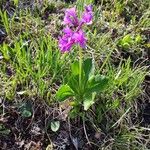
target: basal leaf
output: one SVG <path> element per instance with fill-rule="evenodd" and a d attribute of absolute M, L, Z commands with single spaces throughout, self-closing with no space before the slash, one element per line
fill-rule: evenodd
<path fill-rule="evenodd" d="M 56 98 L 60 101 L 62 101 L 68 98 L 69 97 L 74 95 L 74 93 L 71 88 L 67 85 L 62 85 L 59 89 L 56 94 Z"/>
<path fill-rule="evenodd" d="M 83 102 L 84 110 L 87 111 L 90 107 L 91 106 L 94 104 L 94 101 L 96 93 L 95 92 L 89 95 L 86 95 L 85 100 Z"/>
<path fill-rule="evenodd" d="M 93 78 L 91 78 L 88 82 L 88 87 L 86 91 L 88 93 L 96 92 L 100 92 L 104 90 L 108 84 L 108 78 L 104 77 L 106 76 L 99 75 L 95 75 L 97 76 L 93 76 Z"/>
<path fill-rule="evenodd" d="M 83 67 L 85 74 L 86 79 L 88 79 L 93 69 L 92 58 L 89 58 L 85 60 L 83 64 Z"/>
<path fill-rule="evenodd" d="M 77 61 L 75 61 L 71 66 L 72 75 L 78 75 L 79 73 L 79 62 Z"/>
<path fill-rule="evenodd" d="M 72 75 L 69 80 L 68 84 L 72 90 L 73 90 L 75 94 L 78 94 L 79 92 L 79 75 L 73 76 L 75 75 Z"/>

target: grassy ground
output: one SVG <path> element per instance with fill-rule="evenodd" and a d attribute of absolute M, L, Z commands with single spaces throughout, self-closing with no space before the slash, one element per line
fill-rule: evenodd
<path fill-rule="evenodd" d="M 26 149 L 35 150 L 51 150 L 55 149 L 70 150 L 146 150 L 150 149 L 150 76 L 149 72 L 150 60 L 150 7 L 149 0 L 128 0 L 124 1 L 120 0 L 106 0 L 98 1 L 94 0 L 62 1 L 34 0 L 30 1 L 26 0 L 0 0 L 0 98 L 0 149 L 9 150 L 22 150 Z M 62 22 L 64 15 L 64 9 L 71 7 L 76 6 L 79 12 L 83 10 L 83 6 L 92 2 L 94 11 L 94 19 L 93 24 L 85 29 L 88 40 L 88 45 L 84 52 L 84 58 L 92 58 L 95 65 L 95 73 L 105 75 L 108 79 L 107 88 L 97 95 L 93 105 L 86 111 L 80 106 L 73 118 L 70 115 L 72 111 L 71 98 L 60 103 L 56 97 L 56 93 L 61 85 L 65 83 L 68 76 L 71 72 L 70 65 L 78 59 L 78 51 L 77 46 L 73 48 L 70 53 L 62 54 L 59 49 L 58 44 L 58 38 L 61 34 L 61 31 L 63 27 Z"/>

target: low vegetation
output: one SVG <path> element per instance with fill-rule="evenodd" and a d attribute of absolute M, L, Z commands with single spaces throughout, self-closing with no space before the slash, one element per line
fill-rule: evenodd
<path fill-rule="evenodd" d="M 149 0 L 138 1 L 132 0 L 122 1 L 124 0 L 104 0 L 100 1 L 96 0 L 66 0 L 62 1 L 58 0 L 54 1 L 48 0 L 35 0 L 31 1 L 27 0 L 0 0 L 0 149 L 7 150 L 11 149 L 20 150 L 93 150 L 150 150 L 150 74 L 149 70 L 150 66 L 150 5 Z M 63 38 L 65 25 L 63 21 L 67 10 L 71 8 L 76 8 L 77 16 L 85 21 L 83 27 L 74 25 L 69 28 L 73 31 L 68 31 L 74 43 L 68 49 L 62 44 L 59 39 L 67 40 Z M 90 21 L 85 20 L 83 13 L 89 12 L 92 17 Z M 78 28 L 80 28 L 80 33 L 83 40 L 79 40 Z M 78 38 L 74 38 L 74 32 L 78 33 Z M 85 9 L 88 5 L 91 7 Z"/>

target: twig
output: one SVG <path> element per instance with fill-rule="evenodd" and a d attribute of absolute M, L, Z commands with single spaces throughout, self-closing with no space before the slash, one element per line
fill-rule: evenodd
<path fill-rule="evenodd" d="M 89 139 L 86 131 L 85 122 L 85 118 L 83 116 L 83 127 L 86 138 L 89 145 L 91 146 L 91 143 Z"/>

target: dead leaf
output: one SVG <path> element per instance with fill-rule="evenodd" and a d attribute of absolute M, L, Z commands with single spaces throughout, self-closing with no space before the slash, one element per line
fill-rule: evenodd
<path fill-rule="evenodd" d="M 64 120 L 62 121 L 66 121 L 67 118 L 71 109 L 72 109 L 71 102 L 68 100 L 65 101 L 61 103 L 60 104 L 60 114 L 59 119 Z"/>
<path fill-rule="evenodd" d="M 53 146 L 52 143 L 50 144 L 46 147 L 46 150 L 53 150 Z"/>
<path fill-rule="evenodd" d="M 19 148 L 22 148 L 25 143 L 25 140 L 23 140 L 19 142 L 16 142 L 17 145 L 19 145 Z"/>

